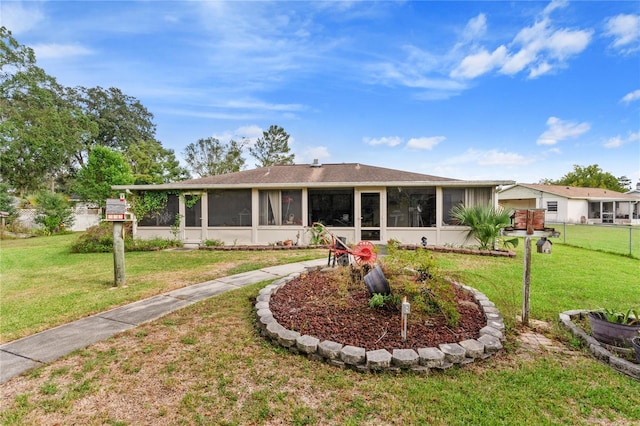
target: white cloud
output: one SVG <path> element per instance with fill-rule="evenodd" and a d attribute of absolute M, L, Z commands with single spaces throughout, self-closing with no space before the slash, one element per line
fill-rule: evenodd
<path fill-rule="evenodd" d="M 13 36 L 15 36 L 26 32 L 36 27 L 44 18 L 39 2 L 7 2 L 0 2 L 0 7 L 1 25 L 4 26 L 11 31 Z"/>
<path fill-rule="evenodd" d="M 619 135 L 611 138 L 602 145 L 606 148 L 617 148 L 629 143 L 637 141 L 640 141 L 640 131 L 635 133 L 629 133 L 628 138 L 623 138 Z"/>
<path fill-rule="evenodd" d="M 505 46 L 500 46 L 491 53 L 484 49 L 474 54 L 468 56 L 463 59 L 459 66 L 454 69 L 451 73 L 451 77 L 456 78 L 471 79 L 486 73 L 503 64 L 507 56 L 507 51 Z"/>
<path fill-rule="evenodd" d="M 366 137 L 362 139 L 364 143 L 374 146 L 379 145 L 386 145 L 392 147 L 396 146 L 402 143 L 403 139 L 397 136 L 392 137 L 370 138 Z"/>
<path fill-rule="evenodd" d="M 527 158 L 520 154 L 511 152 L 502 152 L 495 149 L 484 151 L 471 148 L 460 155 L 446 159 L 440 164 L 443 166 L 459 165 L 468 164 L 475 164 L 481 166 L 515 166 L 526 165 L 534 162 L 537 160 L 532 157 Z"/>
<path fill-rule="evenodd" d="M 591 41 L 593 31 L 589 29 L 585 30 L 556 27 L 549 16 L 551 12 L 568 4 L 566 1 L 553 1 L 544 10 L 537 21 L 530 26 L 522 28 L 516 35 L 508 46 L 500 45 L 492 51 L 484 47 L 475 47 L 473 52 L 466 55 L 449 75 L 454 78 L 472 79 L 497 69 L 504 74 L 513 75 L 523 71 L 528 71 L 529 78 L 534 78 L 551 72 L 558 68 L 566 66 L 566 60 L 582 52 Z"/>
<path fill-rule="evenodd" d="M 607 19 L 605 23 L 605 35 L 614 38 L 611 47 L 620 51 L 626 54 L 634 52 L 640 49 L 640 15 L 629 15 L 621 14 Z"/>
<path fill-rule="evenodd" d="M 625 103 L 629 103 L 640 99 L 640 89 L 638 89 L 625 95 L 621 100 L 621 102 Z"/>
<path fill-rule="evenodd" d="M 541 134 L 536 142 L 539 145 L 554 145 L 560 141 L 570 138 L 575 138 L 590 130 L 590 124 L 585 122 L 583 123 L 579 123 L 564 121 L 556 117 L 551 116 L 547 121 L 548 130 L 547 130 Z"/>
<path fill-rule="evenodd" d="M 298 111 L 302 111 L 307 109 L 304 105 L 298 104 L 278 104 L 268 103 L 260 101 L 244 100 L 230 100 L 223 106 L 225 107 L 243 109 L 250 109 L 287 112 Z"/>
<path fill-rule="evenodd" d="M 444 136 L 437 136 L 433 137 L 429 137 L 411 138 L 407 143 L 406 147 L 411 149 L 430 150 L 435 146 L 446 139 Z"/>
<path fill-rule="evenodd" d="M 57 44 L 53 43 L 51 44 L 34 44 L 32 47 L 38 60 L 43 59 L 52 59 L 67 58 L 77 56 L 89 55 L 93 53 L 90 49 L 76 44 Z"/>
<path fill-rule="evenodd" d="M 325 160 L 330 158 L 331 156 L 327 147 L 325 146 L 318 146 L 305 149 L 300 155 L 296 154 L 296 164 L 310 164 L 317 159 L 321 164 Z"/>
<path fill-rule="evenodd" d="M 463 39 L 466 41 L 472 41 L 477 39 L 485 34 L 487 29 L 486 15 L 482 13 L 477 16 L 469 20 L 464 30 L 463 35 Z"/>

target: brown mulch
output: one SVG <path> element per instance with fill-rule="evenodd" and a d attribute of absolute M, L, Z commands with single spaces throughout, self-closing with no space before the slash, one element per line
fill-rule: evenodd
<path fill-rule="evenodd" d="M 458 326 L 454 328 L 447 325 L 446 319 L 442 314 L 425 316 L 414 312 L 409 313 L 406 342 L 401 338 L 401 314 L 397 308 L 370 308 L 369 303 L 370 296 L 364 285 L 345 291 L 332 283 L 327 272 L 313 271 L 288 282 L 272 295 L 270 301 L 270 309 L 278 322 L 285 327 L 316 338 L 364 348 L 368 350 L 386 349 L 390 351 L 394 349 L 415 349 L 437 346 L 442 343 L 453 343 L 468 339 L 475 339 L 479 337 L 479 330 L 486 325 L 486 320 L 473 296 L 464 290 L 455 288 L 455 297 L 461 317 Z"/>

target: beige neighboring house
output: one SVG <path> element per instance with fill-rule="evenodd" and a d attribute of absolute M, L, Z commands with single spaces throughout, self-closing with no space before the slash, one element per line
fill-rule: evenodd
<path fill-rule="evenodd" d="M 314 160 L 314 164 L 280 165 L 160 185 L 132 185 L 114 186 L 115 190 L 136 192 L 153 191 L 169 191 L 169 200 L 163 211 L 150 217 L 138 218 L 135 228 L 136 237 L 145 238 L 160 237 L 169 238 L 175 233 L 187 245 L 201 244 L 207 240 L 218 240 L 228 244 L 271 244 L 289 239 L 298 244 L 307 244 L 310 236 L 306 228 L 314 222 L 323 222 L 336 236 L 345 237 L 348 243 L 366 240 L 381 244 L 393 238 L 404 243 L 419 243 L 424 235 L 430 244 L 464 245 L 468 228 L 456 224 L 450 215 L 451 208 L 459 204 L 497 206 L 496 187 L 516 183 L 512 181 L 466 181 L 365 165 L 356 163 L 321 164 Z"/>
<path fill-rule="evenodd" d="M 545 209 L 545 223 L 579 223 L 602 224 L 640 224 L 639 213 L 640 196 L 633 195 L 600 188 L 590 188 L 537 184 L 516 184 L 498 192 L 499 205 L 508 208 L 532 208 Z"/>

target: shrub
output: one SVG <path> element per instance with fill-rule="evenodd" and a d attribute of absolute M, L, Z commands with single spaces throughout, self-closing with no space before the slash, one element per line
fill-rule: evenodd
<path fill-rule="evenodd" d="M 224 242 L 221 240 L 216 239 L 212 240 L 210 239 L 208 239 L 204 241 L 204 245 L 208 247 L 217 247 L 224 246 Z"/>
<path fill-rule="evenodd" d="M 44 232 L 49 235 L 53 233 L 62 231 L 66 228 L 70 228 L 74 222 L 74 217 L 73 208 L 68 201 L 62 194 L 54 193 L 47 191 L 42 191 L 37 195 L 35 200 L 36 204 L 36 215 L 35 222 L 43 226 Z"/>
<path fill-rule="evenodd" d="M 108 222 L 103 222 L 98 225 L 92 227 L 86 230 L 76 241 L 71 247 L 71 251 L 75 253 L 88 253 L 113 252 L 113 232 L 112 225 Z M 177 240 L 157 238 L 148 240 L 134 239 L 129 235 L 125 237 L 125 251 L 151 251 L 183 246 L 182 242 Z"/>
<path fill-rule="evenodd" d="M 455 299 L 455 292 L 451 285 L 438 271 L 435 259 L 430 252 L 421 248 L 415 250 L 399 250 L 395 249 L 389 250 L 389 254 L 381 260 L 381 266 L 393 293 L 399 293 L 406 297 L 415 310 L 429 314 L 440 313 L 445 316 L 449 325 L 454 327 L 458 325 L 460 317 Z M 394 301 L 397 303 L 401 297 L 397 296 Z"/>

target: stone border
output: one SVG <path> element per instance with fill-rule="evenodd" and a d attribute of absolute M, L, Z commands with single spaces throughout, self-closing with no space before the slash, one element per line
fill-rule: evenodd
<path fill-rule="evenodd" d="M 613 369 L 629 376 L 636 380 L 640 381 L 640 365 L 618 357 L 606 348 L 606 345 L 604 345 L 573 323 L 574 318 L 582 319 L 586 317 L 589 311 L 587 310 L 570 310 L 559 314 L 560 323 L 571 332 L 573 336 L 579 338 L 586 343 L 590 352 L 599 360 L 607 364 Z"/>
<path fill-rule="evenodd" d="M 476 339 L 469 339 L 456 343 L 441 344 L 437 347 L 420 348 L 416 351 L 412 349 L 394 349 L 392 353 L 384 349 L 368 351 L 364 348 L 347 345 L 327 340 L 321 342 L 318 338 L 287 329 L 278 323 L 273 316 L 269 306 L 271 295 L 276 293 L 278 289 L 289 281 L 300 276 L 299 272 L 275 281 L 260 290 L 255 305 L 258 326 L 262 335 L 293 353 L 300 354 L 317 361 L 323 361 L 340 368 L 350 368 L 360 372 L 379 371 L 387 371 L 396 372 L 402 370 L 408 370 L 421 373 L 428 373 L 430 369 L 445 370 L 455 365 L 464 365 L 488 358 L 502 349 L 502 343 L 505 339 L 504 330 L 504 321 L 495 305 L 482 293 L 471 287 L 455 282 L 453 284 L 470 292 L 481 307 L 488 324 L 480 330 L 480 337 Z"/>

